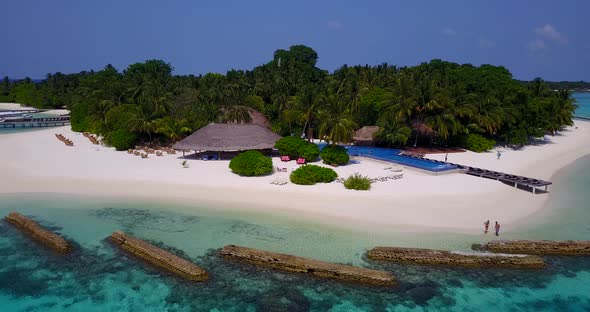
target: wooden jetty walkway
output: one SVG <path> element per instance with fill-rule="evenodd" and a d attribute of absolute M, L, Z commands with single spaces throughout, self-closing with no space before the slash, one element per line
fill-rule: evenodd
<path fill-rule="evenodd" d="M 43 127 L 62 126 L 70 124 L 70 116 L 63 116 L 62 117 L 44 118 L 33 118 L 25 120 L 19 121 L 8 121 L 0 122 L 0 128 L 15 128 L 38 127 Z"/>
<path fill-rule="evenodd" d="M 514 185 L 515 188 L 521 187 L 525 187 L 526 190 L 531 190 L 533 194 L 537 193 L 538 188 L 544 187 L 544 192 L 548 191 L 548 186 L 552 184 L 552 182 L 531 178 L 499 172 L 478 168 L 466 166 L 462 166 L 468 170 L 464 173 L 474 176 L 496 180 L 507 184 Z"/>
<path fill-rule="evenodd" d="M 535 194 L 543 187 L 543 192 L 548 192 L 548 187 L 553 182 L 521 176 L 474 167 L 448 162 L 424 158 L 408 155 L 403 155 L 406 157 L 421 159 L 425 159 L 433 162 L 454 165 L 462 172 L 473 176 L 495 180 L 514 186 L 516 188 L 527 190 Z"/>

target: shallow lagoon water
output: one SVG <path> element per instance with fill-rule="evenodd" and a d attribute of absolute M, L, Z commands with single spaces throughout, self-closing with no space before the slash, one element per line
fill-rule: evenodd
<path fill-rule="evenodd" d="M 575 115 L 581 117 L 590 118 L 590 92 L 576 92 L 572 94 L 572 96 L 578 106 L 578 108 L 575 113 Z"/>
<path fill-rule="evenodd" d="M 74 253 L 64 258 L 32 242 L 6 223 L 0 222 L 0 311 L 363 311 L 479 311 L 489 309 L 500 311 L 590 311 L 590 257 L 545 257 L 548 267 L 542 271 L 435 268 L 368 261 L 363 254 L 374 245 L 394 245 L 463 250 L 469 249 L 471 243 L 480 243 L 492 238 L 479 233 L 461 234 L 450 231 L 430 232 L 395 229 L 377 232 L 370 229 L 351 229 L 311 222 L 297 218 L 210 210 L 197 204 L 171 207 L 167 203 L 80 197 L 55 194 L 21 194 L 0 197 L 0 216 L 14 210 L 33 216 L 43 224 L 60 233 L 76 244 Z M 590 157 L 586 157 L 564 169 L 553 179 L 555 183 L 547 207 L 532 218 L 532 224 L 515 229 L 506 229 L 501 238 L 590 239 L 590 216 L 588 187 L 590 183 Z M 360 286 L 263 269 L 243 264 L 227 262 L 217 256 L 216 251 L 225 244 L 235 244 L 390 271 L 398 277 L 399 286 L 387 289 Z M 120 229 L 154 243 L 190 259 L 210 272 L 211 280 L 205 283 L 189 283 L 145 265 L 114 248 L 105 238 L 112 232 Z"/>

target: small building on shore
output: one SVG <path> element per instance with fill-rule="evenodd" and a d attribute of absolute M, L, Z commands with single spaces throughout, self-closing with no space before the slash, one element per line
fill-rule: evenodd
<path fill-rule="evenodd" d="M 355 145 L 368 146 L 374 146 L 375 144 L 375 136 L 380 127 L 377 126 L 365 126 L 354 132 L 353 137 L 353 142 Z"/>
<path fill-rule="evenodd" d="M 183 151 L 183 154 L 188 151 L 195 151 L 198 157 L 210 159 L 221 159 L 223 155 L 230 156 L 242 151 L 253 150 L 268 150 L 272 149 L 281 136 L 266 127 L 256 124 L 218 123 L 211 123 L 173 145 L 173 149 Z"/>

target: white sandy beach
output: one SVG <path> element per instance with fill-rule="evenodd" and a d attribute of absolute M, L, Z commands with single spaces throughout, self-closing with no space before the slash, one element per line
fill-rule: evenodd
<path fill-rule="evenodd" d="M 270 176 L 249 178 L 238 176 L 230 172 L 227 161 L 207 161 L 188 159 L 189 169 L 180 165 L 182 154 L 170 155 L 145 159 L 107 147 L 93 145 L 88 139 L 65 126 L 11 134 L 0 134 L 0 194 L 45 192 L 101 196 L 152 199 L 161 201 L 190 203 L 196 206 L 218 209 L 244 210 L 271 215 L 293 216 L 331 223 L 347 223 L 362 227 L 383 226 L 387 228 L 419 227 L 444 228 L 461 232 L 470 232 L 481 227 L 483 220 L 499 220 L 505 228 L 524 220 L 542 208 L 550 194 L 532 194 L 498 182 L 457 173 L 436 176 L 404 168 L 402 179 L 375 183 L 369 192 L 346 190 L 340 183 L 320 184 L 312 186 L 298 186 L 290 183 L 280 186 L 270 183 L 278 179 L 288 180 L 288 173 L 276 172 Z M 561 168 L 590 153 L 590 122 L 576 121 L 576 125 L 553 137 L 548 136 L 547 144 L 527 147 L 521 150 L 504 149 L 501 159 L 497 161 L 495 152 L 478 154 L 470 152 L 449 154 L 448 161 L 548 180 Z M 352 164 L 334 169 L 342 178 L 356 172 L 374 178 L 397 174 L 389 169 L 392 165 L 358 157 Z M 55 133 L 62 133 L 76 145 L 69 148 L 55 138 Z M 273 158 L 275 167 L 287 167 L 289 172 L 297 166 L 294 161 L 285 163 Z M 429 158 L 444 159 L 444 154 L 429 154 Z"/>

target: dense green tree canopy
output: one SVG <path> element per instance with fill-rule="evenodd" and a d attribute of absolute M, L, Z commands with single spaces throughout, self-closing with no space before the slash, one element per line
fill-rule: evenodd
<path fill-rule="evenodd" d="M 27 79 L 15 82 L 5 78 L 0 85 L 0 96 L 5 101 L 12 101 L 44 108 L 65 106 L 72 111 L 72 127 L 78 131 L 91 131 L 109 138 L 115 133 L 126 140 L 167 142 L 176 140 L 210 122 L 250 122 L 249 110 L 256 109 L 270 120 L 273 130 L 284 136 L 314 135 L 333 143 L 345 143 L 351 140 L 353 131 L 365 125 L 378 125 L 382 128 L 377 134 L 378 143 L 388 146 L 411 144 L 459 144 L 471 133 L 511 144 L 526 144 L 529 138 L 555 132 L 572 123 L 572 114 L 576 107 L 567 91 L 555 91 L 555 86 L 570 86 L 565 84 L 548 85 L 540 79 L 526 83 L 515 80 L 507 69 L 502 66 L 461 64 L 435 60 L 412 67 L 398 67 L 385 64 L 374 66 L 343 66 L 332 73 L 317 68 L 318 55 L 312 48 L 296 44 L 287 50 L 278 49 L 269 62 L 250 70 L 230 70 L 225 75 L 212 73 L 201 76 L 175 76 L 171 65 L 159 59 L 132 64 L 120 72 L 110 64 L 101 70 L 71 74 L 53 73 L 38 83 Z"/>

